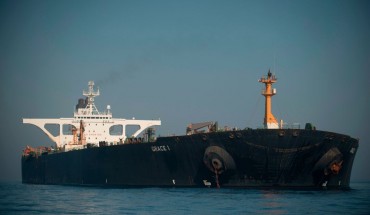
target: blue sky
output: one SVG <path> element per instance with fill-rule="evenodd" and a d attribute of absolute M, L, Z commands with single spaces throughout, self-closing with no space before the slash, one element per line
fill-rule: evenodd
<path fill-rule="evenodd" d="M 1 0 L 0 6 L 0 91 L 1 117 L 4 121 L 0 125 L 0 180 L 20 180 L 20 151 L 27 145 L 37 146 L 51 144 L 47 137 L 35 127 L 21 124 L 21 118 L 49 118 L 72 117 L 75 104 L 90 80 L 94 80 L 101 90 L 101 96 L 96 98 L 97 107 L 102 110 L 111 105 L 114 118 L 161 119 L 163 124 L 156 132 L 161 135 L 184 134 L 187 123 L 205 121 L 217 121 L 222 125 L 253 128 L 262 126 L 264 107 L 264 101 L 260 93 L 262 85 L 256 81 L 270 69 L 278 77 L 277 94 L 273 99 L 273 112 L 276 117 L 290 123 L 301 123 L 312 122 L 318 129 L 344 133 L 360 139 L 360 148 L 355 161 L 352 178 L 356 180 L 370 180 L 370 170 L 366 167 L 370 162 L 369 112 L 370 106 L 370 3 L 365 1 L 166 1 L 7 1 Z"/>

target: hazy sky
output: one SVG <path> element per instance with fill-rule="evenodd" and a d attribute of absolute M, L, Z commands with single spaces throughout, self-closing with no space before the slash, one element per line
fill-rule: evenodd
<path fill-rule="evenodd" d="M 199 1 L 123 1 L 68 1 L 0 0 L 0 118 L 0 180 L 21 180 L 21 151 L 26 146 L 52 145 L 50 141 L 43 132 L 34 126 L 22 124 L 22 118 L 49 118 L 72 117 L 75 104 L 90 80 L 94 80 L 102 95 L 96 98 L 97 107 L 103 111 L 107 104 L 111 105 L 114 118 L 161 119 L 163 125 L 156 130 L 162 136 L 173 134 L 184 134 L 187 123 L 217 120 L 220 124 L 242 128 L 263 126 L 264 99 L 261 93 L 262 85 L 256 81 L 270 69 L 278 78 L 276 85 L 278 95 L 273 98 L 273 112 L 276 117 L 290 123 L 301 123 L 312 122 L 318 129 L 347 134 L 360 139 L 360 147 L 356 157 L 352 175 L 352 180 L 370 180 L 370 86 L 370 1 L 341 0 L 309 1 Z"/>

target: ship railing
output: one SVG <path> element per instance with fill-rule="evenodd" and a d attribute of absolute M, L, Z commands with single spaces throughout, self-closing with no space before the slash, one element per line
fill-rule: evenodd
<path fill-rule="evenodd" d="M 289 124 L 287 123 L 283 123 L 282 128 L 283 129 L 300 129 L 300 123 L 293 123 Z"/>
<path fill-rule="evenodd" d="M 39 156 L 45 153 L 51 153 L 55 150 L 51 147 L 46 147 L 42 146 L 35 148 L 34 148 L 27 146 L 23 151 L 23 156 L 28 156 L 30 155 L 35 156 Z"/>
<path fill-rule="evenodd" d="M 127 139 L 123 142 L 126 144 L 130 144 L 141 143 L 145 142 L 145 139 L 141 137 L 128 137 L 130 138 L 125 138 Z"/>
<path fill-rule="evenodd" d="M 289 124 L 287 123 L 283 123 L 283 124 L 281 127 L 279 124 L 280 128 L 281 129 L 300 129 L 300 123 L 293 123 Z M 256 128 L 258 129 L 267 129 L 263 126 L 259 126 L 259 127 Z"/>
<path fill-rule="evenodd" d="M 272 77 L 264 76 L 263 76 L 258 80 L 261 82 L 268 81 L 271 80 L 269 81 L 274 81 L 274 83 L 277 79 L 275 75 L 270 76 Z"/>
<path fill-rule="evenodd" d="M 105 111 L 97 113 L 95 112 L 91 114 L 89 111 L 81 110 L 83 111 L 79 110 L 78 111 L 74 111 L 74 114 L 77 115 L 87 115 L 102 116 L 112 116 L 112 113 L 109 111 Z"/>

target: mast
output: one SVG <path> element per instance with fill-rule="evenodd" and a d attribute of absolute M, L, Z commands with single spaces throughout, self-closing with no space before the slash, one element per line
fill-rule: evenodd
<path fill-rule="evenodd" d="M 100 114 L 94 103 L 94 97 L 99 96 L 100 94 L 99 89 L 96 91 L 94 91 L 94 82 L 92 81 L 88 81 L 89 91 L 83 91 L 83 95 L 87 97 L 88 97 L 88 103 L 85 110 L 87 111 L 87 114 L 92 115 L 94 115 L 94 113 L 99 114 Z"/>
<path fill-rule="evenodd" d="M 275 76 L 271 74 L 270 70 L 269 69 L 267 76 L 261 78 L 259 81 L 260 82 L 265 84 L 265 88 L 266 89 L 262 90 L 262 95 L 265 96 L 265 111 L 264 124 L 265 128 L 270 129 L 278 129 L 279 127 L 278 121 L 276 119 L 272 113 L 271 109 L 272 98 L 276 93 L 276 89 L 272 89 L 272 84 L 276 82 L 277 80 Z"/>

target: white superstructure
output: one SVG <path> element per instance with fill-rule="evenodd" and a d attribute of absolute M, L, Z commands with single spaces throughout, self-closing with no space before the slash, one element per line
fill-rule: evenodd
<path fill-rule="evenodd" d="M 112 145 L 124 142 L 128 137 L 126 135 L 126 130 L 127 126 L 137 126 L 138 130 L 133 133 L 130 137 L 136 137 L 147 128 L 161 125 L 161 120 L 137 120 L 133 119 L 113 118 L 110 110 L 110 106 L 108 104 L 106 112 L 99 112 L 94 103 L 94 97 L 99 96 L 100 90 L 94 91 L 94 81 L 89 81 L 89 91 L 83 91 L 83 95 L 86 96 L 86 99 L 79 99 L 73 118 L 40 119 L 34 119 L 24 118 L 23 123 L 33 124 L 41 129 L 52 141 L 56 143 L 57 147 L 62 147 L 67 151 L 73 149 L 83 148 L 87 143 L 98 145 L 102 141 Z M 59 135 L 55 136 L 44 127 L 48 124 L 59 125 Z"/>

